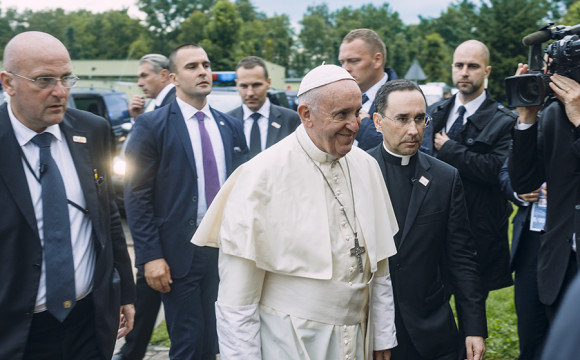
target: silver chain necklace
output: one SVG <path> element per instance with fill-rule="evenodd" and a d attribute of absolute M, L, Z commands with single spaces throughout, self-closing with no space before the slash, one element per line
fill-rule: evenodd
<path fill-rule="evenodd" d="M 350 256 L 356 256 L 357 258 L 358 268 L 360 273 L 364 272 L 361 255 L 365 253 L 365 247 L 362 247 L 359 245 L 356 227 L 356 212 L 352 180 L 349 166 L 348 161 L 345 157 L 345 160 L 350 186 L 352 202 L 354 221 L 354 228 L 352 224 L 351 224 L 345 208 L 343 204 L 339 199 L 327 178 L 321 168 L 316 163 L 304 148 L 299 139 L 297 138 L 299 145 L 310 160 L 319 171 L 332 193 L 335 199 L 340 206 L 340 208 L 344 215 L 350 228 L 353 233 L 355 246 L 350 249 Z"/>

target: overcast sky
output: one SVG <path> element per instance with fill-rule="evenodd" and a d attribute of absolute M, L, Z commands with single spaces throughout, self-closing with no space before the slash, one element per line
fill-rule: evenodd
<path fill-rule="evenodd" d="M 69 10 L 86 9 L 95 12 L 100 12 L 113 9 L 129 8 L 130 16 L 139 16 L 139 12 L 135 5 L 137 0 L 54 0 L 50 1 L 36 0 L 0 0 L 0 8 L 5 9 L 12 6 L 20 10 L 28 9 L 39 10 L 60 7 Z M 287 2 L 268 0 L 251 0 L 258 10 L 264 12 L 269 16 L 285 13 L 289 15 L 292 22 L 297 23 L 302 17 L 308 6 L 320 4 L 326 2 L 332 10 L 348 6 L 357 8 L 364 4 L 372 3 L 378 6 L 386 1 L 367 0 L 363 1 L 353 0 L 294 0 Z M 442 11 L 451 3 L 458 0 L 389 0 L 391 10 L 397 11 L 405 24 L 413 24 L 419 22 L 418 14 L 424 17 L 438 17 Z"/>

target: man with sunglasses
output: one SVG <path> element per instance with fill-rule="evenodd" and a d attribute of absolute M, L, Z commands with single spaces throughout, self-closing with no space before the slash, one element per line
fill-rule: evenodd
<path fill-rule="evenodd" d="M 0 108 L 0 203 L 2 207 L 0 221 L 0 359 L 42 359 L 107 360 L 111 358 L 116 339 L 128 333 L 133 325 L 134 281 L 123 231 L 110 180 L 110 127 L 105 119 L 83 111 L 67 108 L 69 90 L 79 79 L 72 74 L 72 64 L 67 50 L 59 40 L 48 34 L 40 32 L 24 32 L 12 38 L 4 49 L 4 70 L 0 74 L 2 84 L 11 101 Z"/>
<path fill-rule="evenodd" d="M 461 340 L 468 348 L 467 359 L 482 359 L 485 351 L 484 339 L 487 335 L 485 313 L 485 303 L 480 280 L 474 242 L 470 231 L 461 179 L 456 169 L 430 156 L 418 152 L 425 129 L 431 120 L 426 111 L 426 100 L 419 86 L 410 80 L 394 80 L 383 85 L 378 91 L 375 99 L 376 111 L 373 116 L 375 127 L 382 133 L 383 143 L 368 151 L 378 162 L 389 191 L 399 229 L 394 238 L 397 252 L 389 261 L 395 304 L 395 323 L 398 346 L 392 349 L 392 359 L 417 360 L 429 359 L 446 360 L 456 360 L 458 356 L 457 345 L 460 341 L 449 301 L 447 284 L 444 277 L 448 275 L 455 292 L 456 306 L 462 309 L 460 321 L 464 326 L 466 338 Z"/>

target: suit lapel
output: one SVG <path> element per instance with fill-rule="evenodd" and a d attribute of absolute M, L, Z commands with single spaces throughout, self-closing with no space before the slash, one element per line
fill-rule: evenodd
<path fill-rule="evenodd" d="M 70 151 L 80 183 L 85 199 L 88 212 L 96 234 L 103 233 L 99 229 L 103 229 L 104 226 L 99 207 L 99 201 L 97 191 L 97 184 L 95 180 L 95 171 L 99 177 L 103 173 L 104 169 L 98 169 L 96 162 L 92 159 L 90 151 L 91 143 L 93 140 L 88 132 L 75 127 L 77 119 L 67 113 L 60 127 Z M 87 142 L 82 142 L 74 141 L 75 138 L 84 138 Z"/>
<path fill-rule="evenodd" d="M 192 171 L 195 176 L 197 175 L 195 158 L 193 153 L 193 149 L 190 136 L 185 121 L 181 112 L 179 106 L 176 101 L 175 101 L 168 106 L 172 107 L 169 110 L 169 122 L 175 130 L 177 136 L 182 144 L 184 150 L 189 164 L 191 167 Z"/>
<path fill-rule="evenodd" d="M 405 224 L 401 239 L 400 245 L 401 247 L 416 218 L 418 214 L 426 195 L 430 188 L 432 177 L 428 171 L 430 167 L 423 154 L 419 152 L 416 154 L 418 155 L 414 178 L 415 179 L 412 190 L 405 222 Z"/>
<path fill-rule="evenodd" d="M 0 154 L 0 177 L 5 183 L 7 187 L 7 191 L 11 193 L 16 203 L 30 227 L 38 237 L 38 228 L 26 177 L 18 144 L 9 117 L 6 103 L 0 107 Z"/>
<path fill-rule="evenodd" d="M 280 120 L 281 114 L 275 107 L 271 105 L 270 108 L 270 115 L 268 120 L 267 135 L 266 144 L 266 148 L 268 148 L 277 142 L 279 134 L 280 129 L 282 124 Z M 274 122 L 278 126 L 273 125 Z"/>

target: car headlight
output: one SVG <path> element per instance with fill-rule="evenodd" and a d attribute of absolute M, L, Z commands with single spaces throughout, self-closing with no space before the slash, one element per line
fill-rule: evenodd
<path fill-rule="evenodd" d="M 114 174 L 122 178 L 124 177 L 126 169 L 126 162 L 124 158 L 119 156 L 115 156 L 113 160 L 113 174 Z"/>

